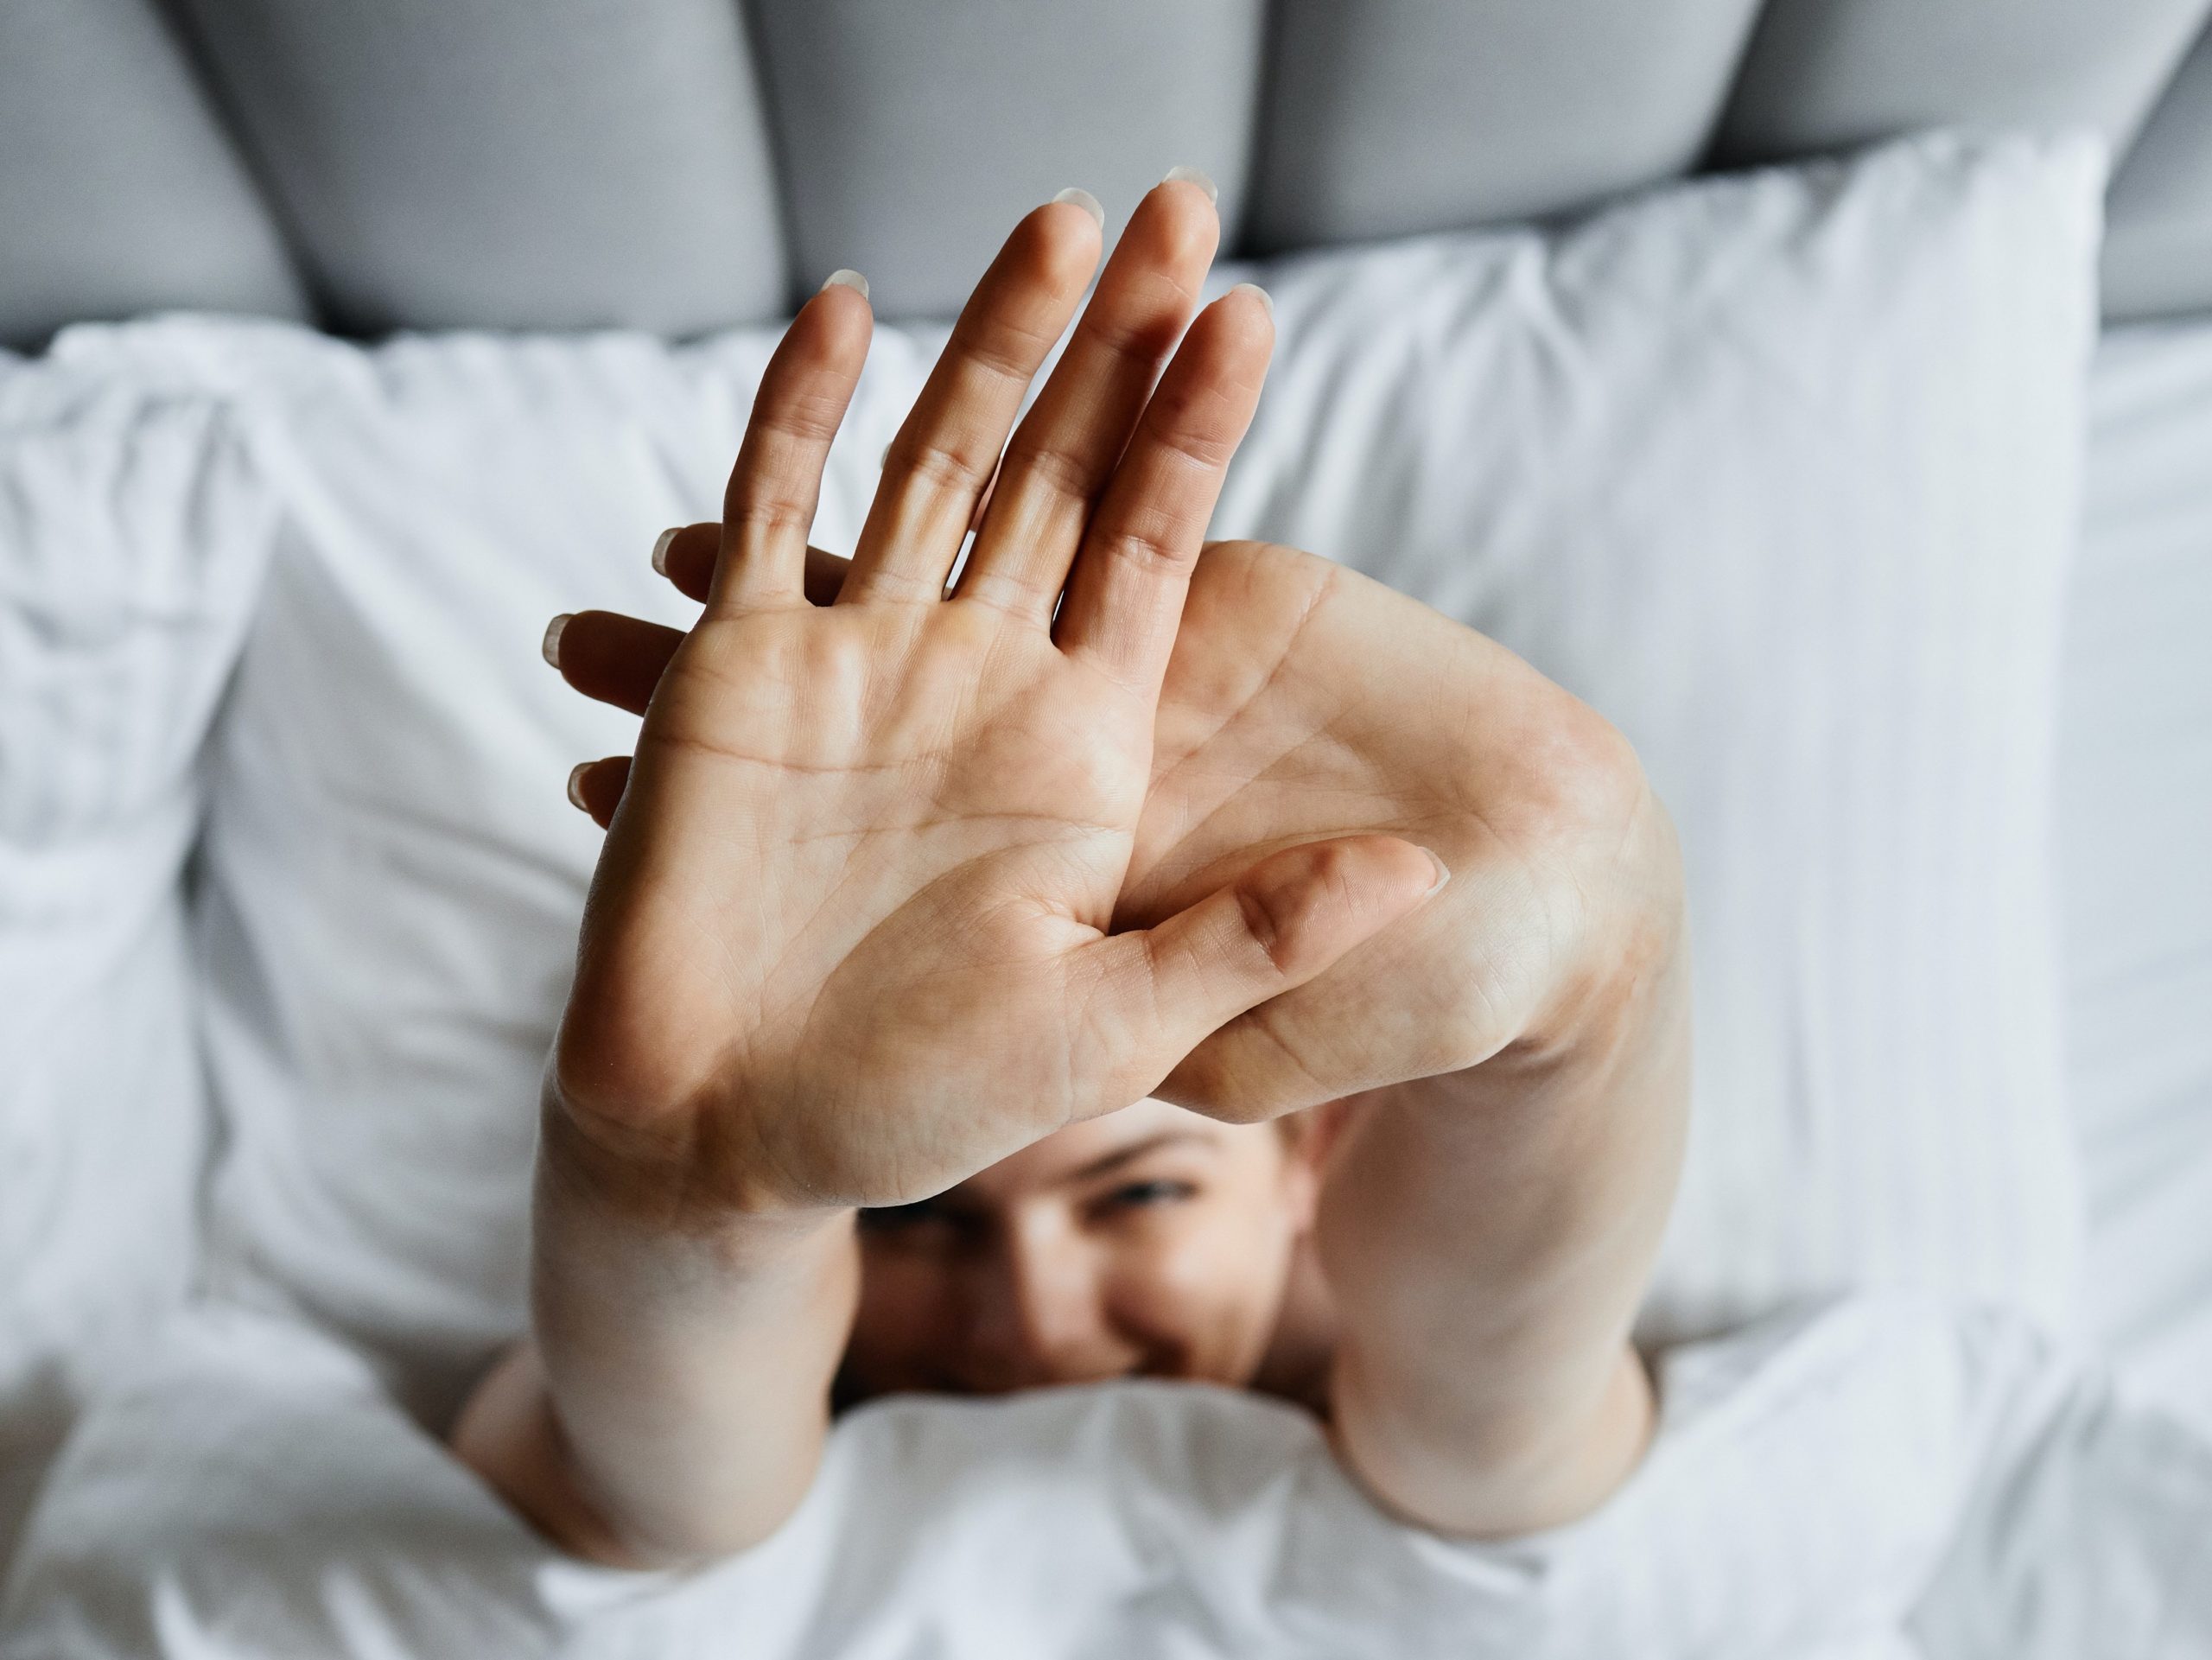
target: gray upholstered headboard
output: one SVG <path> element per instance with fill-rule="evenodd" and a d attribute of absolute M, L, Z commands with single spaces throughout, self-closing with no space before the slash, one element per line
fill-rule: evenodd
<path fill-rule="evenodd" d="M 371 334 L 398 328 L 634 326 L 679 334 L 773 316 L 835 265 L 866 270 L 886 315 L 948 312 L 1014 214 L 1067 183 L 1084 183 L 1120 213 L 1170 164 L 1198 164 L 1221 181 L 1233 248 L 1249 253 L 1549 213 L 1700 167 L 1783 157 L 1931 124 L 2094 124 L 2122 157 L 2111 196 L 2107 310 L 2123 315 L 2212 307 L 2212 0 L 0 0 L 0 342 L 34 347 L 65 322 L 181 307 L 269 313 Z"/>

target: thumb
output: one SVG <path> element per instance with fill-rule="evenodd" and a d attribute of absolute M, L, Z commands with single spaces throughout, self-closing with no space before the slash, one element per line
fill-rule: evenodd
<path fill-rule="evenodd" d="M 1102 1111 L 1147 1095 L 1213 1031 L 1247 1009 L 1318 976 L 1342 957 L 1440 891 L 1449 875 L 1437 856 L 1411 842 L 1372 833 L 1303 844 L 1269 855 L 1221 888 L 1150 929 L 1110 936 L 1084 949 L 1097 970 L 1098 992 L 1086 1013 L 1088 1034 L 1105 1063 L 1096 1074 L 1121 1084 Z"/>

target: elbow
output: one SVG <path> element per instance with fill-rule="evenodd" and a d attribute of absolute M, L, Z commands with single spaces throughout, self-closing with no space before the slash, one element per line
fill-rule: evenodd
<path fill-rule="evenodd" d="M 1624 1345 L 1593 1400 L 1563 1405 L 1549 1390 L 1541 1408 L 1529 1402 L 1408 1401 L 1401 1390 L 1363 1394 L 1355 1367 L 1340 1366 L 1333 1387 L 1332 1446 L 1339 1464 L 1379 1509 L 1400 1522 L 1449 1537 L 1499 1541 L 1566 1526 L 1597 1512 L 1624 1486 L 1642 1462 L 1656 1423 L 1656 1399 L 1648 1374 L 1634 1350 Z"/>
<path fill-rule="evenodd" d="M 464 1407 L 448 1438 L 448 1448 L 504 1504 L 542 1537 L 568 1555 L 600 1566 L 639 1572 L 684 1570 L 742 1553 L 772 1536 L 804 1498 L 807 1482 L 799 1480 L 788 1493 L 753 1493 L 742 1504 L 704 1504 L 635 1519 L 594 1496 L 552 1409 L 532 1344 L 524 1343 L 511 1350 L 489 1372 Z"/>

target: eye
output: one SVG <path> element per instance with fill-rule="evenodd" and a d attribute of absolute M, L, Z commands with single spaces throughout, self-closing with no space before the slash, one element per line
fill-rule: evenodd
<path fill-rule="evenodd" d="M 1105 1208 L 1117 1211 L 1154 1208 L 1185 1201 L 1196 1197 L 1198 1190 L 1193 1184 L 1179 1180 L 1157 1179 L 1128 1183 L 1111 1190 L 1103 1201 Z"/>

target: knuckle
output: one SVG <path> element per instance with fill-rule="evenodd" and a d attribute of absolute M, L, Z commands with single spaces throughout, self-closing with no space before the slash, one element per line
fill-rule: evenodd
<path fill-rule="evenodd" d="M 765 423 L 772 429 L 787 434 L 810 446 L 825 446 L 831 442 L 841 425 L 848 403 L 849 389 L 841 384 L 837 387 L 811 386 L 798 388 Z"/>
<path fill-rule="evenodd" d="M 1346 890 L 1350 855 L 1343 848 L 1323 843 L 1304 851 L 1291 869 L 1241 885 L 1235 890 L 1246 932 L 1278 973 L 1292 976 L 1301 971 L 1311 956 L 1319 923 Z"/>
<path fill-rule="evenodd" d="M 1052 343 L 1037 330 L 1007 318 L 989 318 L 964 328 L 959 351 L 963 367 L 981 372 L 986 378 L 1025 386 Z"/>
<path fill-rule="evenodd" d="M 747 443 L 757 451 L 765 446 L 781 460 L 790 452 L 817 455 L 826 450 L 842 423 L 850 389 L 842 383 L 834 385 L 801 382 L 767 385 L 747 426 Z"/>
<path fill-rule="evenodd" d="M 1236 889 L 1236 900 L 1242 913 L 1244 932 L 1260 949 L 1271 964 L 1280 970 L 1282 966 L 1279 955 L 1286 919 L 1280 907 L 1268 894 L 1248 886 Z"/>
<path fill-rule="evenodd" d="M 1102 538 L 1102 549 L 1112 560 L 1135 567 L 1139 575 L 1148 576 L 1170 574 L 1196 561 L 1196 537 L 1185 535 L 1179 521 L 1166 515 L 1148 512 L 1135 513 L 1115 527 Z"/>
<path fill-rule="evenodd" d="M 1225 468 L 1236 450 L 1236 440 L 1194 422 L 1172 422 L 1164 423 L 1158 436 L 1164 450 L 1205 475 L 1216 474 Z"/>
<path fill-rule="evenodd" d="M 971 494 L 981 492 L 996 465 L 996 457 L 984 444 L 955 437 L 944 442 L 920 444 L 901 452 L 894 447 L 893 462 L 929 490 Z"/>
<path fill-rule="evenodd" d="M 965 313 L 958 321 L 947 350 L 948 362 L 963 373 L 976 372 L 1017 387 L 1025 387 L 1059 335 L 1059 321 L 1052 307 L 1035 308 L 1033 315 L 1022 315 L 1032 308 L 995 304 Z"/>
<path fill-rule="evenodd" d="M 1080 326 L 1096 347 L 1112 358 L 1148 371 L 1155 368 L 1173 347 L 1182 331 L 1187 297 L 1179 288 L 1148 304 L 1132 301 L 1111 308 L 1094 308 Z"/>
<path fill-rule="evenodd" d="M 1103 468 L 1088 462 L 1072 448 L 1055 442 L 1018 439 L 1007 457 L 1006 471 L 1009 479 L 1017 474 L 1033 480 L 1054 494 L 1076 500 L 1088 500 L 1103 483 Z"/>
<path fill-rule="evenodd" d="M 1152 438 L 1169 455 L 1210 474 L 1224 468 L 1235 453 L 1242 429 L 1223 395 L 1211 386 L 1169 384 L 1156 392 L 1147 420 Z"/>
<path fill-rule="evenodd" d="M 811 527 L 814 503 L 780 491 L 747 491 L 735 493 L 726 506 L 728 523 L 734 527 L 760 537 L 780 537 L 794 534 L 804 537 Z"/>
<path fill-rule="evenodd" d="M 796 521 L 803 531 L 811 521 L 828 437 L 826 433 L 817 438 L 798 436 L 787 425 L 757 425 L 749 433 L 723 493 L 724 522 L 782 530 Z"/>

